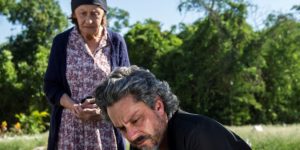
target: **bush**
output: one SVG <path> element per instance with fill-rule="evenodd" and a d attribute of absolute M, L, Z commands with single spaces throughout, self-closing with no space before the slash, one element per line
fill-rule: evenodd
<path fill-rule="evenodd" d="M 19 124 L 19 128 L 23 130 L 21 131 L 25 134 L 33 134 L 40 133 L 46 131 L 46 130 L 49 125 L 49 123 L 44 121 L 46 120 L 44 119 L 48 119 L 49 115 L 50 114 L 46 111 L 38 112 L 40 111 L 34 111 L 28 116 L 22 113 L 18 114 L 16 114 L 16 118 L 18 118 L 20 123 Z M 18 124 L 16 124 L 15 127 L 15 129 L 18 129 Z"/>

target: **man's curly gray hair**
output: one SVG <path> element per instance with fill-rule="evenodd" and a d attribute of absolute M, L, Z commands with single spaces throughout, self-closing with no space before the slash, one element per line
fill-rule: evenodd
<path fill-rule="evenodd" d="M 100 108 L 102 112 L 104 118 L 110 121 L 107 112 L 107 107 L 111 106 L 125 96 L 129 94 L 133 95 L 137 101 L 142 101 L 146 104 L 151 108 L 154 109 L 155 100 L 156 96 L 160 96 L 164 104 L 164 108 L 169 118 L 170 118 L 173 113 L 177 110 L 179 106 L 179 102 L 176 96 L 171 91 L 167 82 L 158 80 L 150 71 L 141 68 L 136 66 L 132 66 L 128 67 L 121 67 L 116 69 L 109 75 L 107 79 L 102 82 L 97 88 L 95 92 L 96 103 Z"/>

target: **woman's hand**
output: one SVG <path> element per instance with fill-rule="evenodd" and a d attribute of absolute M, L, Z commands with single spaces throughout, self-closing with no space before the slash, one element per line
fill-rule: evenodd
<path fill-rule="evenodd" d="M 65 92 L 65 95 L 64 93 L 60 99 L 60 102 L 61 106 L 62 106 L 67 109 L 68 109 L 75 115 L 81 112 L 82 110 L 83 112 L 81 105 L 82 104 L 76 104 Z"/>
<path fill-rule="evenodd" d="M 78 118 L 85 121 L 90 120 L 100 120 L 101 118 L 100 111 L 99 107 L 95 104 L 95 99 L 87 99 L 82 103 L 78 103 L 80 104 L 75 103 L 67 94 L 63 94 L 63 95 L 60 100 L 60 104 L 67 109 L 68 109 Z"/>
<path fill-rule="evenodd" d="M 100 108 L 95 104 L 95 99 L 93 98 L 88 98 L 90 99 L 86 99 L 81 105 L 82 111 L 77 114 L 77 117 L 81 119 L 86 121 L 87 120 L 100 120 L 101 118 L 100 112 Z"/>
<path fill-rule="evenodd" d="M 73 104 L 73 105 L 70 109 L 70 110 L 75 116 L 79 116 L 77 115 L 80 114 L 83 110 L 81 106 L 81 104 Z"/>
<path fill-rule="evenodd" d="M 80 119 L 85 121 L 92 120 L 99 120 L 101 119 L 100 110 L 99 108 L 84 108 L 82 111 L 75 115 Z"/>
<path fill-rule="evenodd" d="M 83 109 L 88 108 L 93 109 L 94 108 L 98 108 L 98 107 L 95 103 L 95 98 L 87 98 L 89 99 L 84 99 L 86 100 L 82 103 L 80 104 L 82 104 L 82 108 L 85 108 Z"/>

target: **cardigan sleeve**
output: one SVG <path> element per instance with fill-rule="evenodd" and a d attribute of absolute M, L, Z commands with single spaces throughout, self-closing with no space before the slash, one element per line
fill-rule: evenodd
<path fill-rule="evenodd" d="M 111 56 L 111 60 L 112 70 L 113 70 L 118 67 L 127 66 L 131 65 L 130 64 L 126 43 L 124 39 L 120 34 L 113 32 L 109 30 L 108 31 L 111 45 L 112 49 Z"/>
<path fill-rule="evenodd" d="M 61 46 L 62 47 L 59 36 L 56 36 L 53 41 L 49 58 L 48 65 L 44 78 L 44 92 L 46 96 L 48 101 L 53 105 L 60 105 L 60 99 L 63 94 L 67 92 L 63 90 L 63 77 L 61 76 L 62 74 L 60 68 L 62 64 L 62 59 L 66 59 L 62 57 L 62 51 L 63 53 Z"/>
<path fill-rule="evenodd" d="M 127 48 L 126 43 L 123 37 L 119 35 L 120 39 L 120 49 L 119 53 L 120 51 L 119 57 L 120 55 L 120 62 L 119 66 L 130 66 L 129 55 L 128 57 L 128 52 Z"/>

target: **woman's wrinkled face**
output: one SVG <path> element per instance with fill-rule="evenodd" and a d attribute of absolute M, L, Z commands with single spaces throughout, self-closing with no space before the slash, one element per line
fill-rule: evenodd
<path fill-rule="evenodd" d="M 165 133 L 168 120 L 165 112 L 163 103 L 160 99 L 156 100 L 155 105 L 153 109 L 148 106 L 142 101 L 136 101 L 134 95 L 128 94 L 130 95 L 125 96 L 111 106 L 108 107 L 107 110 L 109 116 L 114 126 L 118 128 L 131 144 L 138 148 L 148 150 L 158 148 L 163 138 Z"/>
<path fill-rule="evenodd" d="M 102 30 L 102 26 L 101 25 L 103 18 L 105 14 L 104 10 L 99 7 L 100 6 L 94 5 L 80 5 L 80 6 L 76 8 L 74 13 L 73 16 L 77 21 L 78 25 L 78 27 L 82 36 L 86 37 L 93 36 L 93 37 L 99 35 Z"/>

